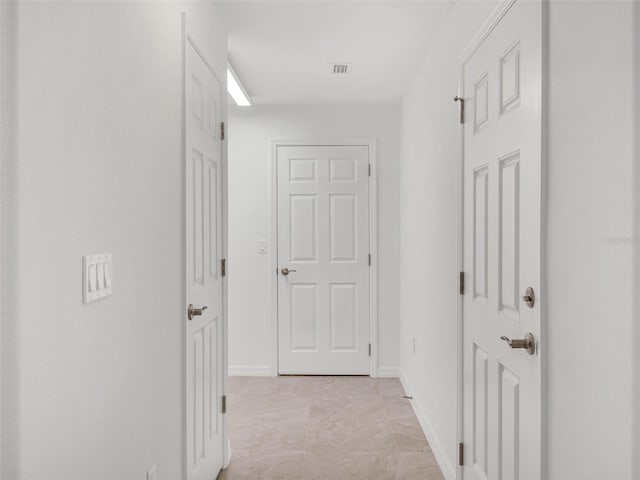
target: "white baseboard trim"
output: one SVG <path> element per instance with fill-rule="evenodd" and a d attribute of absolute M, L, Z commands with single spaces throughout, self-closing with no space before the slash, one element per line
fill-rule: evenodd
<path fill-rule="evenodd" d="M 224 454 L 223 469 L 227 469 L 231 461 L 232 457 L 231 443 L 230 439 L 227 439 L 227 447 L 225 450 Z"/>
<path fill-rule="evenodd" d="M 395 378 L 399 377 L 400 370 L 399 367 L 378 367 L 378 370 L 377 377 L 382 378 Z"/>
<path fill-rule="evenodd" d="M 229 365 L 228 370 L 228 376 L 274 376 L 271 366 L 267 365 Z"/>
<path fill-rule="evenodd" d="M 415 397 L 412 389 L 402 369 L 399 369 L 399 378 L 406 394 L 413 397 L 411 404 L 421 426 L 430 445 L 435 457 L 446 480 L 456 480 L 457 476 L 456 471 L 456 467 L 452 465 L 442 445 L 437 437 L 433 428 L 420 404 L 419 400 Z"/>

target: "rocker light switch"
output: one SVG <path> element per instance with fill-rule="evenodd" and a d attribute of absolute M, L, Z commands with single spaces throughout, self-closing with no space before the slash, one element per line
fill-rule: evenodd
<path fill-rule="evenodd" d="M 104 267 L 104 277 L 105 287 L 111 288 L 111 262 L 109 257 L 109 262 L 105 262 Z"/>
<path fill-rule="evenodd" d="M 91 263 L 88 267 L 88 291 L 91 292 L 95 292 L 96 290 L 96 283 L 97 279 L 96 272 L 96 265 Z"/>
<path fill-rule="evenodd" d="M 98 289 L 99 291 L 104 289 L 104 283 L 105 285 L 104 276 L 104 261 L 102 262 L 98 262 L 97 265 L 97 283 Z"/>
<path fill-rule="evenodd" d="M 109 253 L 102 253 L 104 254 L 92 255 L 83 257 L 83 303 L 89 303 L 101 298 L 111 295 L 112 291 L 112 255 Z"/>

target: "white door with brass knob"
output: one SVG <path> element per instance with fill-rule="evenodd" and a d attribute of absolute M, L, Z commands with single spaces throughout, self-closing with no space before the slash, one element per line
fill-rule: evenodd
<path fill-rule="evenodd" d="M 221 102 L 226 101 L 226 93 L 222 89 L 224 83 L 218 79 L 191 44 L 186 42 L 186 68 L 185 89 L 186 155 L 185 216 L 186 226 L 185 259 L 186 303 L 183 314 L 186 336 L 186 479 L 191 480 L 209 480 L 215 478 L 222 467 L 223 455 L 222 390 L 223 386 L 223 326 L 221 262 L 222 220 L 222 193 L 221 184 L 222 152 L 220 134 Z"/>
<path fill-rule="evenodd" d="M 278 146 L 277 153 L 278 271 L 278 328 L 279 374 L 369 374 L 369 174 L 369 146 Z"/>
<path fill-rule="evenodd" d="M 463 148 L 463 251 L 464 293 L 462 303 L 462 343 L 463 369 L 462 382 L 462 471 L 464 480 L 541 480 L 541 383 L 540 302 L 541 281 L 540 268 L 541 236 L 541 34 L 542 10 L 540 1 L 501 2 L 487 26 L 463 57 L 460 96 L 464 99 Z"/>

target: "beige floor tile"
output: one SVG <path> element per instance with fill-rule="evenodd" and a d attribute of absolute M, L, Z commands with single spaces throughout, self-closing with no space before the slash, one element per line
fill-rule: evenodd
<path fill-rule="evenodd" d="M 401 397 L 406 394 L 399 379 L 395 378 L 382 378 L 380 379 L 376 379 L 376 382 L 379 393 L 384 396 L 396 396 Z"/>
<path fill-rule="evenodd" d="M 302 477 L 303 480 L 325 480 L 329 479 L 336 480 L 394 480 L 399 462 L 396 454 L 386 454 L 359 452 L 347 454 L 328 456 L 312 452 L 307 452 L 304 457 Z"/>
<path fill-rule="evenodd" d="M 233 377 L 229 378 L 228 413 L 227 418 L 232 445 L 233 457 L 228 470 L 222 472 L 218 479 L 285 480 L 291 479 L 356 480 L 444 480 L 435 458 L 415 416 L 410 401 L 402 398 L 404 392 L 398 379 L 374 379 L 367 377 L 307 376 L 287 376 L 283 377 Z"/>
<path fill-rule="evenodd" d="M 294 452 L 275 453 L 267 455 L 259 455 L 242 452 L 233 453 L 234 457 L 228 469 L 222 471 L 218 477 L 218 480 L 299 480 L 302 475 L 302 469 L 304 454 L 303 452 Z"/>
<path fill-rule="evenodd" d="M 395 479 L 398 480 L 445 480 L 441 473 L 436 460 L 432 453 L 428 452 L 410 452 L 402 452 L 398 454 L 398 467 Z"/>
<path fill-rule="evenodd" d="M 245 450 L 255 453 L 261 453 L 291 451 L 305 451 L 307 424 L 306 419 L 300 419 L 296 417 L 282 418 L 275 416 L 261 416 L 243 420 L 238 420 L 231 430 L 231 436 L 232 445 L 239 450 Z"/>
<path fill-rule="evenodd" d="M 397 451 L 394 434 L 390 427 L 384 420 L 374 419 L 365 420 L 354 417 L 342 417 L 334 419 L 327 418 L 308 425 L 306 446 L 309 451 L 329 453 L 342 452 L 369 452 L 388 453 Z"/>
<path fill-rule="evenodd" d="M 410 400 L 397 396 L 392 397 L 384 396 L 382 400 L 385 411 L 387 416 L 390 420 L 401 421 L 408 419 L 413 422 L 417 420 Z"/>
<path fill-rule="evenodd" d="M 397 446 L 399 451 L 410 452 L 430 452 L 431 450 L 423 431 L 415 417 L 412 423 L 407 422 L 397 423 L 391 422 L 391 426 Z"/>

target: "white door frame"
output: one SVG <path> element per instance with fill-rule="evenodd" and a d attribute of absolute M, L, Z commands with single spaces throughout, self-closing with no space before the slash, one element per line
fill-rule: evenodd
<path fill-rule="evenodd" d="M 270 290 L 272 302 L 271 315 L 271 340 L 272 358 L 270 375 L 278 376 L 279 367 L 278 344 L 278 278 L 277 247 L 278 243 L 277 192 L 277 151 L 279 146 L 364 146 L 368 147 L 371 172 L 369 179 L 369 239 L 371 259 L 371 265 L 369 271 L 370 286 L 369 293 L 370 317 L 370 334 L 371 352 L 369 373 L 371 377 L 378 377 L 378 263 L 377 240 L 377 142 L 375 138 L 329 138 L 331 139 L 283 140 L 274 140 L 271 145 L 270 214 L 270 229 L 269 233 L 270 245 L 269 253 L 271 270 Z"/>
<path fill-rule="evenodd" d="M 540 229 L 541 245 L 540 268 L 540 296 L 545 299 L 546 289 L 546 211 L 545 207 L 547 184 L 547 119 L 546 115 L 548 50 L 548 0 L 536 0 L 542 3 L 542 43 L 541 47 L 542 65 L 541 118 L 542 122 L 541 129 L 541 222 Z M 501 0 L 466 47 L 459 59 L 458 97 L 464 97 L 464 69 L 466 64 L 514 4 L 518 0 Z M 457 333 L 458 337 L 457 356 L 457 440 L 460 445 L 464 440 L 464 323 L 463 296 L 459 294 L 457 305 Z M 458 243 L 457 270 L 464 273 L 464 128 L 464 124 L 459 124 L 458 205 Z M 546 440 L 547 436 L 546 369 L 546 352 L 544 347 L 537 350 L 540 358 L 541 432 L 541 476 L 546 479 L 547 473 L 546 465 L 547 461 Z M 540 336 L 535 343 L 545 346 L 546 337 L 546 310 L 545 303 L 541 302 Z M 456 465 L 456 479 L 463 480 L 463 467 Z"/>
<path fill-rule="evenodd" d="M 222 90 L 222 98 L 226 99 L 227 74 L 226 59 L 218 59 L 204 40 L 200 38 L 188 19 L 187 14 L 183 12 L 181 16 L 182 26 L 182 89 L 181 93 L 182 105 L 182 146 L 180 187 L 182 192 L 182 270 L 181 274 L 182 296 L 181 308 L 188 304 L 187 294 L 186 265 L 187 258 L 186 243 L 186 224 L 187 220 L 185 215 L 187 202 L 186 181 L 186 163 L 188 156 L 186 148 L 187 143 L 186 114 L 187 109 L 186 100 L 186 68 L 187 50 L 190 44 L 200 56 L 207 67 L 214 75 L 220 83 Z M 221 223 L 222 231 L 221 258 L 228 259 L 228 147 L 226 138 L 221 141 L 221 173 L 222 195 L 221 210 L 222 216 Z M 182 406 L 181 410 L 182 424 L 182 464 L 183 478 L 187 480 L 187 453 L 186 444 L 187 426 L 186 403 L 187 374 L 186 351 L 186 329 L 181 328 L 182 334 L 181 344 L 182 358 Z M 228 365 L 228 292 L 227 276 L 222 276 L 222 302 L 223 388 L 222 395 L 227 395 Z M 226 415 L 223 415 L 222 429 L 223 439 L 223 468 L 227 467 L 231 459 L 231 450 L 227 432 Z M 227 101 L 221 101 L 221 121 L 227 124 Z M 186 311 L 181 311 L 180 322 L 183 327 L 186 317 Z"/>

